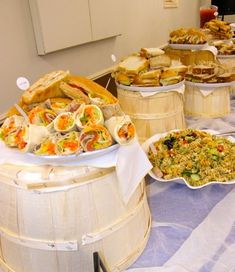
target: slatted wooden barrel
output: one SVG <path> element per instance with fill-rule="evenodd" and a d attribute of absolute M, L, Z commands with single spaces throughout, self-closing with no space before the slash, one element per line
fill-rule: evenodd
<path fill-rule="evenodd" d="M 225 56 L 218 55 L 218 60 L 221 64 L 225 65 L 234 72 L 235 72 L 235 55 L 223 55 Z M 231 88 L 231 92 L 230 90 L 231 95 L 235 96 L 235 86 L 234 84 Z"/>
<path fill-rule="evenodd" d="M 231 83 L 225 83 L 215 84 L 217 83 L 210 84 L 196 83 L 186 82 L 184 106 L 185 114 L 188 115 L 198 117 L 221 117 L 225 116 L 230 113 L 230 97 Z"/>
<path fill-rule="evenodd" d="M 120 271 L 128 267 L 142 252 L 148 239 L 150 228 L 150 215 L 145 192 L 144 182 L 140 182 L 138 187 L 127 204 L 123 202 L 119 189 L 115 168 L 102 169 L 91 167 L 65 167 L 39 166 L 35 167 L 0 165 L 0 270 L 14 272 L 58 272 L 93 271 L 92 253 L 97 251 L 103 256 L 107 266 L 112 271 Z"/>
<path fill-rule="evenodd" d="M 185 128 L 185 122 L 183 104 L 183 94 L 176 91 L 174 91 L 174 87 L 168 86 L 167 91 L 157 92 L 150 96 L 143 96 L 141 93 L 141 87 L 137 88 L 135 87 L 136 91 L 132 91 L 134 87 L 131 87 L 131 91 L 127 86 L 118 85 L 117 90 L 119 102 L 123 111 L 130 116 L 135 125 L 138 136 L 139 141 L 143 142 L 156 133 L 160 133 L 169 131 L 175 129 L 181 129 Z M 146 88 L 143 88 L 143 91 L 146 91 Z"/>

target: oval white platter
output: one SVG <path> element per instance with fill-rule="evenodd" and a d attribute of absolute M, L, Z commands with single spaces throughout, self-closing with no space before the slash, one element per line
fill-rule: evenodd
<path fill-rule="evenodd" d="M 156 174 L 152 171 L 150 171 L 149 174 L 154 180 L 164 183 L 167 183 L 172 182 L 186 185 L 188 188 L 193 189 L 198 189 L 214 184 L 225 184 L 223 185 L 235 184 L 235 179 L 225 182 L 214 181 L 201 185 L 197 186 L 193 186 L 188 183 L 183 177 L 178 177 L 171 179 L 165 180 L 167 179 L 163 179 L 155 175 Z M 164 137 L 171 132 L 175 131 L 179 131 L 177 130 L 173 130 L 166 133 L 156 134 L 155 135 L 151 137 L 142 144 L 142 147 L 147 156 L 148 155 L 149 145 L 157 141 L 161 138 Z M 204 130 L 207 132 L 211 134 L 218 134 L 218 131 L 210 130 Z M 229 137 L 229 139 L 231 142 L 235 142 L 235 140 L 233 137 Z"/>
<path fill-rule="evenodd" d="M 164 86 L 149 87 L 145 87 L 133 86 L 135 85 L 128 86 L 116 83 L 117 87 L 121 89 L 133 91 L 142 92 L 161 92 L 170 90 L 179 88 L 183 86 L 184 82 L 184 80 L 176 84 Z"/>
<path fill-rule="evenodd" d="M 169 43 L 168 45 L 173 49 L 189 50 L 203 50 L 204 46 L 205 48 L 209 45 L 207 43 L 203 44 L 173 44 Z"/>
<path fill-rule="evenodd" d="M 60 162 L 62 161 L 67 162 L 74 161 L 74 160 L 78 161 L 86 159 L 91 159 L 96 158 L 111 152 L 115 150 L 119 147 L 119 144 L 115 144 L 109 147 L 93 151 L 85 152 L 79 153 L 81 154 L 64 155 L 58 156 L 60 155 L 36 155 L 32 153 L 28 153 L 28 154 L 31 158 L 40 159 L 47 161 Z"/>
<path fill-rule="evenodd" d="M 217 55 L 218 59 L 222 58 L 220 59 L 224 58 L 222 59 L 226 58 L 230 59 L 231 57 L 231 59 L 235 58 L 235 55 L 218 55 L 220 54 Z"/>

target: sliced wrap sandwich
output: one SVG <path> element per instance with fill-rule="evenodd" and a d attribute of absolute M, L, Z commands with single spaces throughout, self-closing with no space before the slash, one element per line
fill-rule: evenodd
<path fill-rule="evenodd" d="M 114 116 L 105 122 L 105 125 L 108 129 L 115 141 L 120 144 L 123 145 L 131 143 L 134 139 L 136 135 L 136 132 L 135 127 L 129 116 L 125 115 L 121 116 Z"/>
<path fill-rule="evenodd" d="M 34 150 L 35 146 L 42 142 L 42 140 L 48 136 L 49 134 L 49 132 L 47 128 L 43 126 L 39 126 L 30 124 L 22 126 L 20 129 L 19 129 L 17 134 L 18 140 L 18 147 L 21 151 L 26 152 L 30 152 Z"/>
<path fill-rule="evenodd" d="M 74 114 L 70 112 L 65 112 L 60 114 L 59 114 L 54 121 L 54 129 L 58 132 L 68 132 L 75 129 L 76 126 L 75 121 Z"/>
<path fill-rule="evenodd" d="M 5 143 L 7 145 L 11 147 L 17 147 L 18 143 L 18 132 L 25 122 L 25 121 L 24 117 L 16 115 L 13 115 L 13 116 L 6 118 L 0 129 L 0 137 Z"/>
<path fill-rule="evenodd" d="M 29 121 L 32 125 L 33 124 L 40 126 L 47 126 L 52 123 L 52 121 L 56 118 L 57 114 L 53 111 L 49 109 L 44 108 L 39 106 L 38 106 L 34 108 L 28 113 Z"/>
<path fill-rule="evenodd" d="M 98 106 L 94 105 L 88 105 L 82 104 L 75 114 L 75 121 L 78 128 L 81 129 L 92 124 L 103 124 L 104 122 L 103 114 L 101 110 Z"/>
<path fill-rule="evenodd" d="M 80 143 L 80 139 L 79 136 L 80 136 L 79 132 L 73 131 L 71 131 L 62 136 L 57 139 L 56 143 L 56 147 L 55 151 L 57 155 L 64 155 L 79 154 L 82 152 L 82 148 Z"/>
<path fill-rule="evenodd" d="M 43 139 L 41 143 L 35 146 L 33 153 L 37 155 L 45 155 L 43 156 L 52 155 L 56 155 L 56 149 L 57 135 L 53 134 L 55 135 L 50 135 Z"/>
<path fill-rule="evenodd" d="M 84 151 L 92 151 L 101 149 L 106 148 L 112 145 L 113 141 L 112 137 L 107 128 L 102 125 L 92 125 L 85 127 L 81 132 L 80 138 L 82 149 L 83 147 Z"/>
<path fill-rule="evenodd" d="M 69 105 L 72 101 L 72 100 L 68 98 L 51 98 L 47 100 L 46 99 L 45 103 L 47 107 L 53 111 L 58 114 L 63 112 L 67 111 L 68 104 Z"/>

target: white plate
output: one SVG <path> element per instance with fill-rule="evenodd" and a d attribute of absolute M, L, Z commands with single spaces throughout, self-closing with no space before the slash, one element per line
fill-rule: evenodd
<path fill-rule="evenodd" d="M 233 31 L 235 31 L 235 23 L 231 23 L 230 25 Z"/>
<path fill-rule="evenodd" d="M 221 58 L 235 58 L 235 55 L 218 55 L 220 54 L 217 55 L 218 59 Z"/>
<path fill-rule="evenodd" d="M 116 83 L 117 87 L 121 88 L 121 89 L 133 91 L 144 92 L 159 92 L 166 91 L 178 88 L 182 86 L 183 86 L 184 82 L 184 80 L 176 84 L 165 86 L 147 87 L 132 86 L 128 86 Z"/>
<path fill-rule="evenodd" d="M 231 184 L 235 184 L 235 179 L 227 182 L 217 182 L 215 181 L 211 182 L 198 186 L 193 186 L 188 183 L 183 177 L 179 177 L 171 179 L 166 180 L 156 176 L 151 170 L 149 173 L 149 174 L 151 177 L 157 181 L 165 183 L 167 182 L 171 182 L 183 184 L 190 188 L 191 189 L 199 189 L 212 184 L 227 184 L 225 185 Z M 147 140 L 142 144 L 142 147 L 147 156 L 148 156 L 148 152 L 150 144 L 159 140 L 160 138 L 164 137 L 169 133 L 178 130 L 173 130 L 165 133 L 157 134 L 153 136 Z M 219 132 L 212 130 L 203 130 L 211 134 L 216 134 Z M 229 139 L 231 142 L 235 142 L 235 140 L 233 137 L 229 137 Z"/>
<path fill-rule="evenodd" d="M 80 153 L 82 154 L 76 155 L 76 154 L 60 156 L 56 155 L 36 155 L 32 153 L 28 153 L 28 155 L 32 158 L 37 158 L 47 161 L 59 162 L 63 161 L 67 162 L 76 160 L 77 161 L 83 160 L 86 159 L 92 159 L 98 157 L 99 157 L 108 153 L 115 150 L 119 147 L 119 144 L 115 144 L 111 146 L 106 148 L 94 151 L 86 152 Z"/>
<path fill-rule="evenodd" d="M 173 49 L 189 50 L 202 50 L 203 48 L 208 46 L 208 44 L 207 43 L 203 44 L 173 44 L 169 43 L 168 45 Z"/>
<path fill-rule="evenodd" d="M 208 91 L 212 90 L 211 89 L 215 88 L 216 91 L 216 88 L 223 87 L 232 86 L 234 85 L 234 81 L 230 82 L 222 83 L 196 83 L 188 81 L 185 81 L 185 85 L 189 86 L 202 88 L 204 90 L 209 89 Z"/>

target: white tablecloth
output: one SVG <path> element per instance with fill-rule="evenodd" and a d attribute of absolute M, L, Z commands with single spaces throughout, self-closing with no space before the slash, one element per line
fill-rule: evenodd
<path fill-rule="evenodd" d="M 36 166 L 48 166 L 46 165 L 55 166 L 73 167 L 76 166 L 88 166 L 100 168 L 105 168 L 116 167 L 116 171 L 120 189 L 123 197 L 124 202 L 128 202 L 133 193 L 140 183 L 150 170 L 152 166 L 137 140 L 134 140 L 131 144 L 118 146 L 116 149 L 101 156 L 89 157 L 80 160 L 75 158 L 71 159 L 69 157 L 64 159 L 62 157 L 58 159 L 44 159 L 36 156 L 32 157 L 32 156 L 28 154 L 22 153 L 18 150 L 5 146 L 4 142 L 0 141 L 0 148 L 1 152 L 0 159 L 0 164 L 11 164 L 15 165 Z"/>
<path fill-rule="evenodd" d="M 184 185 L 173 183 L 159 183 L 148 177 L 147 182 L 147 190 L 149 203 L 152 215 L 152 226 L 150 238 L 144 251 L 134 264 L 126 271 L 131 272 L 231 272 L 235 270 L 235 185 L 221 185 L 217 184 L 208 186 L 197 190 L 191 190 Z M 212 129 L 224 132 L 235 128 L 235 98 L 231 99 L 232 107 L 232 113 L 224 118 L 205 119 L 195 118 L 187 118 L 187 126 L 202 129 Z"/>

